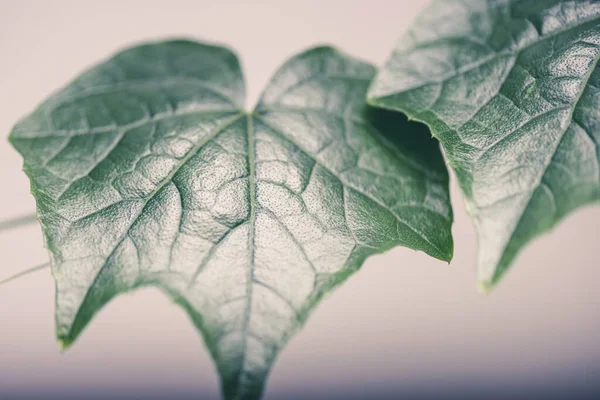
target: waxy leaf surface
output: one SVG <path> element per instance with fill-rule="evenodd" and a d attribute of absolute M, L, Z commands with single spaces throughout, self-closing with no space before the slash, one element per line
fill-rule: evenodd
<path fill-rule="evenodd" d="M 144 286 L 157 286 L 185 308 L 203 336 L 221 375 L 224 397 L 231 399 L 259 398 L 269 370 L 279 350 L 304 321 L 319 298 L 359 268 L 367 256 L 402 244 L 446 261 L 452 257 L 451 214 L 448 196 L 448 176 L 436 141 L 414 130 L 427 130 L 392 113 L 369 110 L 363 102 L 375 68 L 327 47 L 314 48 L 291 59 L 272 78 L 253 113 L 243 112 L 244 82 L 236 55 L 224 48 L 186 41 L 175 41 L 143 45 L 127 50 L 88 71 L 46 101 L 12 130 L 11 142 L 23 155 L 52 262 L 56 288 L 56 331 L 62 346 L 69 346 L 103 305 L 120 293 Z"/>

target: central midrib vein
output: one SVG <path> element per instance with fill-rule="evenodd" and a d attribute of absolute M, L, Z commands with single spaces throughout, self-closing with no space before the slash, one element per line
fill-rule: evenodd
<path fill-rule="evenodd" d="M 255 143 L 253 131 L 252 115 L 247 115 L 247 134 L 249 181 L 249 191 L 250 211 L 248 240 L 249 256 L 249 265 L 246 280 L 246 306 L 244 311 L 242 329 L 242 343 L 241 360 L 239 374 L 237 378 L 238 384 L 238 390 L 236 398 L 240 398 L 243 393 L 239 391 L 241 388 L 241 381 L 244 374 L 245 368 L 247 345 L 247 337 L 252 309 L 252 297 L 254 277 L 255 249 L 255 232 L 256 210 L 256 187 L 255 164 Z"/>

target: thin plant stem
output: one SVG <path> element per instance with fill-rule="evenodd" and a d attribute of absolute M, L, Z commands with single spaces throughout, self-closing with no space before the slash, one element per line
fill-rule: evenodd
<path fill-rule="evenodd" d="M 32 223 L 37 221 L 37 216 L 34 214 L 30 215 L 28 215 L 19 217 L 14 219 L 3 221 L 0 222 L 0 231 L 2 230 L 19 227 L 27 224 Z"/>
<path fill-rule="evenodd" d="M 10 277 L 3 280 L 0 280 L 0 285 L 2 285 L 9 282 L 21 277 L 37 271 L 45 269 L 50 267 L 50 263 L 48 262 L 26 270 L 16 274 Z"/>

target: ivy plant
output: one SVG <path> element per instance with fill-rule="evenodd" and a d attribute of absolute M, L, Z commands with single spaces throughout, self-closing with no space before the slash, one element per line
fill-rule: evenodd
<path fill-rule="evenodd" d="M 56 286 L 56 325 L 58 341 L 64 349 L 73 343 L 98 310 L 118 294 L 146 285 L 160 288 L 185 309 L 204 338 L 221 377 L 225 399 L 252 399 L 260 397 L 270 367 L 285 342 L 302 324 L 322 296 L 357 270 L 368 256 L 402 245 L 450 262 L 453 250 L 447 173 L 437 141 L 431 138 L 424 126 L 408 122 L 403 116 L 370 109 L 363 99 L 376 70 L 370 65 L 328 47 L 313 48 L 289 60 L 272 78 L 253 112 L 244 112 L 244 81 L 237 57 L 227 48 L 180 40 L 141 45 L 122 52 L 83 74 L 43 103 L 14 127 L 9 140 L 23 156 L 51 260 Z"/>
<path fill-rule="evenodd" d="M 426 123 L 442 144 L 449 165 L 454 169 L 479 235 L 479 282 L 484 289 L 490 288 L 500 279 L 521 248 L 535 236 L 548 230 L 567 214 L 580 206 L 600 200 L 600 21 L 600 3 L 595 1 L 519 0 L 437 0 L 431 4 L 402 38 L 370 88 L 368 96 L 370 104 L 406 113 L 410 118 Z"/>
<path fill-rule="evenodd" d="M 56 283 L 56 327 L 59 344 L 68 349 L 100 309 L 117 295 L 144 286 L 158 287 L 185 309 L 203 337 L 221 376 L 225 399 L 255 399 L 261 396 L 268 373 L 279 351 L 304 322 L 321 298 L 362 266 L 367 257 L 401 245 L 449 262 L 453 252 L 447 170 L 436 137 L 442 145 L 448 165 L 454 170 L 479 234 L 479 281 L 484 290 L 493 286 L 503 275 L 523 246 L 579 207 L 600 200 L 600 4 L 596 1 L 524 0 L 435 0 L 403 37 L 378 75 L 373 66 L 329 47 L 317 47 L 293 57 L 276 72 L 252 112 L 244 112 L 244 81 L 237 56 L 225 47 L 183 40 L 146 44 L 127 49 L 85 72 L 15 125 L 9 140 L 23 156 Z M 0 223 L 0 230 L 31 221 L 31 217 Z"/>

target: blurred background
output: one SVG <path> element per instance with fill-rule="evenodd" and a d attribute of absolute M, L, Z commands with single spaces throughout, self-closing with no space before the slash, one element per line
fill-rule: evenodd
<path fill-rule="evenodd" d="M 369 259 L 361 270 L 321 303 L 298 335 L 284 349 L 274 367 L 266 389 L 266 399 L 405 398 L 600 398 L 600 302 L 599 281 L 600 206 L 587 207 L 569 216 L 551 234 L 538 238 L 520 254 L 511 271 L 489 296 L 477 293 L 475 274 L 476 238 L 454 179 L 451 186 L 455 217 L 455 256 L 451 266 L 403 247 Z M 273 71 L 292 55 L 315 44 L 329 43 L 378 65 L 382 63 L 400 35 L 426 2 L 369 0 L 170 1 L 28 1 L 0 0 L 0 221 L 36 211 L 25 175 L 21 171 L 22 159 L 5 140 L 13 124 L 48 95 L 88 67 L 121 48 L 140 41 L 183 36 L 227 44 L 238 52 L 246 74 L 248 97 L 247 108 L 251 108 Z M 61 356 L 54 337 L 54 285 L 48 269 L 0 286 L 0 399 L 219 399 L 219 380 L 202 341 L 183 311 L 156 290 L 146 289 L 120 297 L 104 308 L 71 350 Z M 34 225 L 0 233 L 0 279 L 48 260 L 39 226 Z"/>

